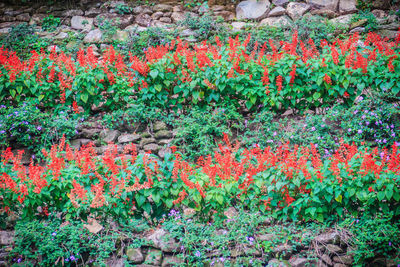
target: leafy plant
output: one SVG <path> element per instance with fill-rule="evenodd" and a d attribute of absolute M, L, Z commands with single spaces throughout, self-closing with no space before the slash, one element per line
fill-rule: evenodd
<path fill-rule="evenodd" d="M 376 18 L 373 13 L 368 10 L 363 10 L 365 11 L 361 11 L 353 15 L 351 21 L 352 23 L 357 22 L 361 20 L 366 20 L 366 22 L 364 26 L 365 30 L 365 32 L 372 32 L 378 29 L 378 23 Z"/>
<path fill-rule="evenodd" d="M 217 34 L 220 36 L 224 36 L 225 28 L 220 24 L 224 21 L 220 19 L 215 20 L 210 14 L 205 14 L 199 17 L 191 15 L 192 14 L 187 14 L 184 20 L 180 22 L 180 25 L 188 28 L 194 31 L 196 38 L 200 41 L 205 40 L 212 36 Z"/>
<path fill-rule="evenodd" d="M 42 29 L 45 31 L 51 31 L 49 32 L 55 31 L 60 24 L 61 20 L 60 18 L 56 18 L 52 15 L 49 16 L 44 18 L 42 22 Z"/>
<path fill-rule="evenodd" d="M 122 15 L 131 13 L 132 12 L 132 8 L 129 6 L 125 4 L 118 4 L 116 7 L 118 14 Z"/>

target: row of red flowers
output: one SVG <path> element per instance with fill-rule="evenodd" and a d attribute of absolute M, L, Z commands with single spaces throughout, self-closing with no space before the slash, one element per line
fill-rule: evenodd
<path fill-rule="evenodd" d="M 155 217 L 161 216 L 174 206 L 178 207 L 182 205 L 191 207 L 206 215 L 222 211 L 233 205 L 243 205 L 248 208 L 269 212 L 281 218 L 288 217 L 295 219 L 317 219 L 321 221 L 328 218 L 341 216 L 345 213 L 358 213 L 362 207 L 364 213 L 373 213 L 379 210 L 390 211 L 400 214 L 400 154 L 395 144 L 391 150 L 385 149 L 381 151 L 359 148 L 354 145 L 344 144 L 329 158 L 322 159 L 315 146 L 289 148 L 288 144 L 279 147 L 274 151 L 270 148 L 239 149 L 239 145 L 232 145 L 225 136 L 225 145 L 221 144 L 215 154 L 199 159 L 195 165 L 182 159 L 180 153 L 175 151 L 162 161 L 157 160 L 149 154 L 137 155 L 135 145 L 126 145 L 124 154 L 118 155 L 116 146 L 111 144 L 103 157 L 97 157 L 91 144 L 76 151 L 63 141 L 58 145 L 54 145 L 50 151 L 43 151 L 45 162 L 36 164 L 32 162 L 28 168 L 21 164 L 22 151 L 15 156 L 9 148 L 2 152 L 0 170 L 0 210 L 4 212 L 22 212 L 22 217 L 45 216 L 50 211 L 62 212 L 66 217 L 84 217 L 92 214 L 119 217 L 142 216 L 144 211 Z"/>
<path fill-rule="evenodd" d="M 338 97 L 350 102 L 366 88 L 398 94 L 400 90 L 400 48 L 400 34 L 396 41 L 392 42 L 372 32 L 362 41 L 357 33 L 344 40 L 339 39 L 331 44 L 323 40 L 318 48 L 310 38 L 306 44 L 299 40 L 295 32 L 291 42 L 277 42 L 272 40 L 264 44 L 255 43 L 254 47 L 249 48 L 250 36 L 242 42 L 231 38 L 224 44 L 216 37 L 216 46 L 206 41 L 191 48 L 179 39 L 167 45 L 147 48 L 143 60 L 136 57 L 124 58 L 111 47 L 103 55 L 101 60 L 95 57 L 90 47 L 87 51 L 80 50 L 76 56 L 76 60 L 65 54 L 54 51 L 49 54 L 32 51 L 31 57 L 25 61 L 18 58 L 14 52 L 0 49 L 0 100 L 20 101 L 32 97 L 41 100 L 44 105 L 51 106 L 61 104 L 72 105 L 77 111 L 79 106 L 89 109 L 94 105 L 101 105 L 105 108 L 117 108 L 122 106 L 132 97 L 154 104 L 167 105 L 181 105 L 189 102 L 205 104 L 229 99 L 238 105 L 244 101 L 248 108 L 261 104 L 271 108 L 295 108 L 299 109 L 330 104 Z"/>

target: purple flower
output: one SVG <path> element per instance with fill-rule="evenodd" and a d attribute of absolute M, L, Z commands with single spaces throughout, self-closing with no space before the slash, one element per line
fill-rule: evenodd
<path fill-rule="evenodd" d="M 18 258 L 17 262 L 20 263 L 22 262 L 22 258 Z"/>
<path fill-rule="evenodd" d="M 196 251 L 195 255 L 196 257 L 200 257 L 201 255 L 200 251 Z"/>
<path fill-rule="evenodd" d="M 3 129 L 1 132 L 0 130 L 0 134 L 6 133 L 5 132 Z"/>
<path fill-rule="evenodd" d="M 312 127 L 311 130 L 314 131 L 317 129 L 314 127 Z"/>
<path fill-rule="evenodd" d="M 58 233 L 54 232 L 53 231 L 52 236 L 56 236 L 57 234 Z"/>
<path fill-rule="evenodd" d="M 392 244 L 389 240 L 389 246 L 392 246 Z"/>
<path fill-rule="evenodd" d="M 38 126 L 37 129 L 39 131 L 41 131 L 42 127 L 40 126 Z"/>
<path fill-rule="evenodd" d="M 362 132 L 362 130 L 360 128 L 358 131 L 358 134 L 361 134 Z"/>

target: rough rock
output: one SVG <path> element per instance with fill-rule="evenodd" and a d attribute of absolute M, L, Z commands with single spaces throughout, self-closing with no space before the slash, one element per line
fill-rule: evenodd
<path fill-rule="evenodd" d="M 167 231 L 163 229 L 156 229 L 152 234 L 147 237 L 147 239 L 153 242 L 153 246 L 156 248 L 160 249 L 164 252 L 167 252 L 171 253 L 177 251 L 179 247 L 179 244 L 172 239 L 169 235 Z"/>
<path fill-rule="evenodd" d="M 221 17 L 226 21 L 230 21 L 235 19 L 235 17 L 234 13 L 224 10 L 226 11 L 222 11 L 214 12 L 214 15 L 217 17 Z"/>
<path fill-rule="evenodd" d="M 96 29 L 91 31 L 84 37 L 84 43 L 101 43 L 103 39 L 103 35 L 101 30 L 100 29 Z"/>
<path fill-rule="evenodd" d="M 304 267 L 308 266 L 309 262 L 307 258 L 302 258 L 294 257 L 290 259 L 289 262 L 291 266 L 292 267 Z"/>
<path fill-rule="evenodd" d="M 269 261 L 267 266 L 276 267 L 289 267 L 290 265 L 284 261 L 282 261 L 278 259 L 272 259 Z"/>
<path fill-rule="evenodd" d="M 184 262 L 183 259 L 179 258 L 176 256 L 166 256 L 163 261 L 161 266 L 164 267 L 180 266 L 185 263 Z"/>
<path fill-rule="evenodd" d="M 268 0 L 257 1 L 253 0 L 246 0 L 248 1 L 243 1 L 238 4 L 236 8 L 236 15 L 237 19 L 261 19 L 265 17 L 269 11 L 270 3 Z"/>
<path fill-rule="evenodd" d="M 260 22 L 260 26 L 281 27 L 287 27 L 291 25 L 292 23 L 289 17 L 285 16 L 280 16 L 282 17 L 271 17 L 264 19 Z"/>
<path fill-rule="evenodd" d="M 102 13 L 102 10 L 99 8 L 95 8 L 93 7 L 85 11 L 85 16 L 88 17 L 93 18 L 97 16 Z"/>
<path fill-rule="evenodd" d="M 92 139 L 92 138 L 97 136 L 101 131 L 101 129 L 93 128 L 83 128 L 81 132 L 81 136 L 85 138 Z"/>
<path fill-rule="evenodd" d="M 157 139 L 165 139 L 172 138 L 172 132 L 171 132 L 167 130 L 161 130 L 157 131 L 154 135 L 154 137 Z"/>
<path fill-rule="evenodd" d="M 277 6 L 281 6 L 285 7 L 289 2 L 289 0 L 272 0 L 272 3 Z"/>
<path fill-rule="evenodd" d="M 239 213 L 238 212 L 234 207 L 229 207 L 225 212 L 224 210 L 224 214 L 228 219 L 232 219 L 238 216 Z"/>
<path fill-rule="evenodd" d="M 173 11 L 173 6 L 166 4 L 158 4 L 153 7 L 153 11 L 158 12 L 168 12 Z"/>
<path fill-rule="evenodd" d="M 381 19 L 386 17 L 387 15 L 385 11 L 384 10 L 376 9 L 371 12 L 376 18 L 377 18 Z"/>
<path fill-rule="evenodd" d="M 14 232 L 10 231 L 0 231 L 0 246 L 7 246 L 12 244 L 13 242 L 14 236 Z"/>
<path fill-rule="evenodd" d="M 125 259 L 121 258 L 112 257 L 107 260 L 106 261 L 106 266 L 111 267 L 125 267 Z"/>
<path fill-rule="evenodd" d="M 334 256 L 333 259 L 334 262 L 341 263 L 347 265 L 352 265 L 354 261 L 353 257 L 349 255 L 345 255 L 341 256 Z"/>
<path fill-rule="evenodd" d="M 162 12 L 156 12 L 152 14 L 151 17 L 152 19 L 156 20 L 164 16 L 164 13 Z"/>
<path fill-rule="evenodd" d="M 186 29 L 182 31 L 178 34 L 182 37 L 186 37 L 195 36 L 197 35 L 196 32 L 190 29 Z"/>
<path fill-rule="evenodd" d="M 324 253 L 321 257 L 321 258 L 324 262 L 330 266 L 334 265 L 333 264 L 332 260 L 330 259 L 329 255 L 325 254 Z"/>
<path fill-rule="evenodd" d="M 340 26 L 344 26 L 348 28 L 351 20 L 352 19 L 352 15 L 350 14 L 346 14 L 348 15 L 343 15 L 330 20 L 331 23 L 337 26 L 342 25 Z"/>
<path fill-rule="evenodd" d="M 93 25 L 93 18 L 91 18 L 80 16 L 73 16 L 71 19 L 71 26 L 73 29 L 82 30 L 88 31 L 92 29 Z"/>
<path fill-rule="evenodd" d="M 162 148 L 158 151 L 158 155 L 160 158 L 164 158 L 166 154 L 171 154 L 172 152 L 173 151 L 169 148 Z"/>
<path fill-rule="evenodd" d="M 117 130 L 104 130 L 100 132 L 100 136 L 99 136 L 103 141 L 107 143 L 111 142 L 115 142 L 120 135 L 121 133 Z"/>
<path fill-rule="evenodd" d="M 168 24 L 173 22 L 172 21 L 171 18 L 167 17 L 162 17 L 158 20 L 161 22 L 166 23 Z"/>
<path fill-rule="evenodd" d="M 162 261 L 162 255 L 163 257 L 162 251 L 155 249 L 150 249 L 147 254 L 145 260 L 146 263 L 150 265 L 154 265 L 158 266 L 161 265 Z"/>
<path fill-rule="evenodd" d="M 380 30 L 376 32 L 383 37 L 386 37 L 390 39 L 395 39 L 397 36 L 398 32 L 393 30 L 388 30 L 382 29 L 384 30 Z"/>
<path fill-rule="evenodd" d="M 326 17 L 332 19 L 330 18 L 335 18 L 337 15 L 337 13 L 329 9 L 315 9 L 310 11 L 311 15 L 316 15 Z"/>
<path fill-rule="evenodd" d="M 171 18 L 174 23 L 177 23 L 184 20 L 185 18 L 185 16 L 183 12 L 174 12 L 171 14 Z"/>
<path fill-rule="evenodd" d="M 353 13 L 357 11 L 356 4 L 357 4 L 357 0 L 340 0 L 339 7 L 339 12 L 343 14 Z"/>
<path fill-rule="evenodd" d="M 373 0 L 375 1 L 371 1 L 371 5 L 373 8 L 388 9 L 389 9 L 392 1 L 388 0 Z"/>
<path fill-rule="evenodd" d="M 245 29 L 246 23 L 244 22 L 232 22 L 231 25 L 234 31 L 239 31 L 243 29 L 244 27 Z"/>
<path fill-rule="evenodd" d="M 118 30 L 117 30 L 115 34 L 112 36 L 112 40 L 116 40 L 122 42 L 126 42 L 129 38 L 129 33 L 128 31 Z"/>
<path fill-rule="evenodd" d="M 68 38 L 69 37 L 68 33 L 64 32 L 61 32 L 55 36 L 54 37 L 55 40 L 63 40 Z"/>
<path fill-rule="evenodd" d="M 90 233 L 96 234 L 100 232 L 103 228 L 103 226 L 99 224 L 96 220 L 92 219 L 90 220 L 89 220 L 88 224 L 84 224 L 83 227 L 87 229 Z"/>
<path fill-rule="evenodd" d="M 127 248 L 126 253 L 128 260 L 134 263 L 139 263 L 143 262 L 144 258 L 144 257 L 140 249 L 141 248 Z"/>
<path fill-rule="evenodd" d="M 20 14 L 15 17 L 17 19 L 15 20 L 21 21 L 28 22 L 30 21 L 30 17 L 29 13 L 24 13 Z"/>
<path fill-rule="evenodd" d="M 48 16 L 45 14 L 33 14 L 29 22 L 30 25 L 36 24 L 37 25 L 41 25 L 43 21 L 44 18 Z"/>
<path fill-rule="evenodd" d="M 140 14 L 135 18 L 135 22 L 139 25 L 145 27 L 151 26 L 150 25 L 152 20 L 150 16 L 151 15 L 145 14 Z"/>
<path fill-rule="evenodd" d="M 290 2 L 287 7 L 286 10 L 290 18 L 291 18 L 294 20 L 300 19 L 305 13 L 311 9 L 311 6 L 305 3 L 294 2 Z"/>
<path fill-rule="evenodd" d="M 286 11 L 283 7 L 279 6 L 277 6 L 271 10 L 268 14 L 269 17 L 275 17 L 285 15 Z"/>
<path fill-rule="evenodd" d="M 123 134 L 118 137 L 118 143 L 125 143 L 136 142 L 141 139 L 141 136 L 138 134 Z"/>
<path fill-rule="evenodd" d="M 69 9 L 71 10 L 67 10 L 62 13 L 62 16 L 65 17 L 82 16 L 84 15 L 84 12 L 82 10 L 78 9 Z"/>
<path fill-rule="evenodd" d="M 312 6 L 314 6 L 318 8 L 324 8 L 329 9 L 333 11 L 336 11 L 337 8 L 339 3 L 339 0 L 307 0 L 306 2 Z"/>
<path fill-rule="evenodd" d="M 317 243 L 328 244 L 338 244 L 340 241 L 340 237 L 338 233 L 334 232 L 330 233 L 324 233 L 319 235 L 315 237 L 314 241 L 319 242 Z"/>
<path fill-rule="evenodd" d="M 151 151 L 151 153 L 155 154 L 160 150 L 160 146 L 154 143 L 150 143 L 152 144 L 148 144 L 143 146 L 143 150 L 146 152 Z"/>
<path fill-rule="evenodd" d="M 343 251 L 339 246 L 332 244 L 327 244 L 326 248 L 328 252 L 332 254 L 336 254 L 336 255 L 343 252 Z"/>
<path fill-rule="evenodd" d="M 140 146 L 142 147 L 146 145 L 151 143 L 155 143 L 156 141 L 157 140 L 151 137 L 149 138 L 144 138 L 140 141 Z M 143 135 L 141 136 L 143 137 Z"/>

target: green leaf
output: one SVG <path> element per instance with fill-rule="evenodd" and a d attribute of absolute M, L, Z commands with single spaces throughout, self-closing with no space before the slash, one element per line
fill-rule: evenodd
<path fill-rule="evenodd" d="M 88 94 L 85 93 L 80 95 L 82 96 L 80 97 L 83 102 L 86 103 L 87 103 L 88 99 Z"/>
<path fill-rule="evenodd" d="M 223 196 L 218 194 L 217 196 L 216 194 L 216 199 L 218 203 L 222 205 L 223 203 Z"/>
<path fill-rule="evenodd" d="M 159 72 L 160 71 L 153 69 L 155 70 L 151 70 L 150 72 L 150 76 L 154 79 L 158 76 Z"/>
<path fill-rule="evenodd" d="M 385 192 L 381 191 L 379 192 L 378 192 L 377 196 L 379 201 L 382 201 L 385 197 Z"/>
<path fill-rule="evenodd" d="M 162 88 L 162 85 L 161 84 L 157 84 L 153 87 L 155 87 L 156 91 L 161 92 Z"/>

